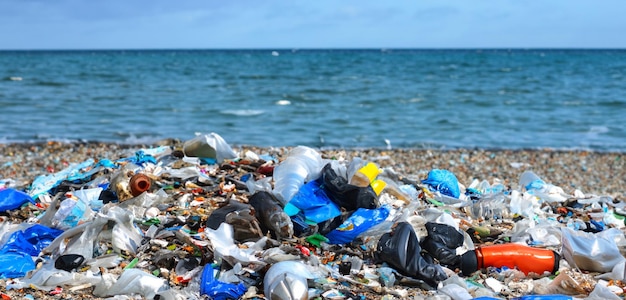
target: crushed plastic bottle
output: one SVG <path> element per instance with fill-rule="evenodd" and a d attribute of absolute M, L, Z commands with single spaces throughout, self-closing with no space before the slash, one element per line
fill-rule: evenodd
<path fill-rule="evenodd" d="M 270 231 L 273 236 L 278 239 L 288 239 L 292 237 L 294 233 L 293 224 L 290 217 L 287 215 L 277 201 L 270 192 L 262 191 L 256 193 L 249 198 L 249 204 L 254 208 L 257 218 L 260 222 L 262 232 Z"/>
<path fill-rule="evenodd" d="M 326 235 L 326 236 L 331 244 L 347 244 L 351 242 L 360 234 L 366 231 L 372 227 L 384 221 L 388 217 L 391 207 L 384 205 L 376 209 L 371 209 L 359 208 L 343 223 L 338 227 Z"/>

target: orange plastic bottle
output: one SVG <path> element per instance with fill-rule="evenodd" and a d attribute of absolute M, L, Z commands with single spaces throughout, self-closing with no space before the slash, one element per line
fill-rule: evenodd
<path fill-rule="evenodd" d="M 482 268 L 491 267 L 503 267 L 516 268 L 526 274 L 533 273 L 542 274 L 545 272 L 555 273 L 559 269 L 560 256 L 554 251 L 547 249 L 536 248 L 518 244 L 508 243 L 510 244 L 501 244 L 479 247 L 462 255 L 461 260 L 461 269 L 463 274 L 467 276 Z"/>
<path fill-rule="evenodd" d="M 150 189 L 151 185 L 151 181 L 149 177 L 147 175 L 140 173 L 138 173 L 134 175 L 130 178 L 129 185 L 131 192 L 131 194 L 135 197 Z"/>

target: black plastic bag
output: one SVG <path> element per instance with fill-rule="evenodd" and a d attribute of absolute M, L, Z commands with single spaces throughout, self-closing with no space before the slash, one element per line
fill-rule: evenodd
<path fill-rule="evenodd" d="M 396 225 L 393 231 L 382 235 L 378 243 L 376 253 L 379 259 L 387 263 L 399 272 L 404 275 L 420 279 L 432 286 L 436 286 L 438 282 L 445 280 L 447 276 L 441 267 L 436 264 L 430 263 L 422 256 L 419 241 L 411 225 L 405 222 L 401 222 Z"/>
<path fill-rule="evenodd" d="M 460 256 L 456 254 L 456 248 L 457 248 L 463 245 L 464 239 L 463 235 L 453 227 L 446 224 L 442 224 L 430 222 L 426 222 L 426 227 L 428 235 L 421 244 L 425 251 L 435 258 L 443 265 L 450 267 L 451 269 L 460 268 Z"/>
<path fill-rule="evenodd" d="M 57 258 L 55 262 L 55 268 L 62 270 L 64 270 L 70 272 L 75 269 L 81 266 L 85 260 L 85 259 L 82 255 L 74 254 L 69 254 L 65 255 L 62 255 Z"/>
<path fill-rule="evenodd" d="M 323 167 L 321 178 L 317 180 L 322 180 L 322 184 L 330 199 L 338 205 L 349 211 L 353 211 L 359 208 L 373 209 L 379 207 L 378 197 L 371 186 L 361 187 L 354 185 L 348 183 L 347 179 L 336 174 L 330 163 Z"/>

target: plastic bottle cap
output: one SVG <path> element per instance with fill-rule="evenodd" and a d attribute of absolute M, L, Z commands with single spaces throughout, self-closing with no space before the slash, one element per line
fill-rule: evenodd
<path fill-rule="evenodd" d="M 380 194 L 384 189 L 387 185 L 388 184 L 384 181 L 379 179 L 372 181 L 371 185 L 376 194 L 376 195 L 380 195 Z"/>

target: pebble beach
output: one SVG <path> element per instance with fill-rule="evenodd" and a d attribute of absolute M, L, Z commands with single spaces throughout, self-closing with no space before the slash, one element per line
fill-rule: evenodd
<path fill-rule="evenodd" d="M 626 164 L 624 154 L 617 152 L 594 152 L 578 150 L 567 151 L 550 149 L 508 150 L 462 149 L 373 149 L 317 149 L 324 159 L 350 160 L 357 157 L 374 162 L 382 168 L 389 168 L 402 177 L 418 182 L 426 178 L 429 171 L 433 169 L 446 169 L 455 174 L 460 184 L 468 186 L 473 180 L 499 182 L 510 189 L 522 190 L 518 183 L 520 174 L 530 169 L 546 182 L 562 188 L 567 194 L 573 194 L 577 189 L 586 195 L 604 195 L 612 197 L 614 202 L 624 201 L 626 197 Z M 91 142 L 83 143 L 69 143 L 57 142 L 8 144 L 0 145 L 0 181 L 19 189 L 26 189 L 37 176 L 58 172 L 73 164 L 80 163 L 88 159 L 116 159 L 131 156 L 139 149 L 161 146 L 169 146 L 173 149 L 181 149 L 182 143 L 177 140 L 164 140 L 151 145 L 135 145 Z M 31 289 L 5 290 L 6 282 L 1 282 L 0 291 L 12 299 L 21 299 L 26 295 L 34 295 L 34 299 L 70 299 L 93 298 L 88 288 L 81 290 L 65 290 L 55 295 Z M 241 154 L 248 152 L 275 157 L 280 163 L 292 147 L 260 147 L 231 145 L 234 151 Z M 388 299 L 402 298 L 408 294 L 374 293 L 369 290 L 367 298 L 372 299 L 384 296 Z M 419 289 L 409 288 L 409 296 L 420 295 Z M 8 214 L 7 218 L 16 217 Z"/>
<path fill-rule="evenodd" d="M 560 187 L 566 192 L 572 194 L 576 188 L 584 193 L 611 196 L 622 201 L 626 196 L 626 158 L 623 153 L 611 152 L 592 152 L 579 150 L 565 151 L 546 148 L 538 150 L 493 150 L 471 149 L 438 150 L 434 149 L 347 149 L 319 150 L 324 158 L 349 159 L 357 157 L 376 162 L 380 167 L 392 167 L 396 172 L 413 180 L 424 179 L 430 169 L 447 169 L 455 174 L 460 183 L 467 185 L 474 179 L 492 181 L 500 179 L 505 186 L 518 187 L 519 175 L 526 170 L 532 170 L 547 182 Z M 54 142 L 30 144 L 10 144 L 0 145 L 0 179 L 14 179 L 20 187 L 28 185 L 36 176 L 62 170 L 72 163 L 79 163 L 91 158 L 96 160 L 104 158 L 113 159 L 126 156 L 143 147 L 165 145 L 180 147 L 180 142 L 173 140 L 165 140 L 154 145 L 131 145 L 111 143 L 69 143 Z M 260 154 L 274 155 L 280 160 L 289 151 L 289 147 L 261 148 L 249 146 L 232 146 L 234 150 L 242 153 L 247 150 Z"/>

